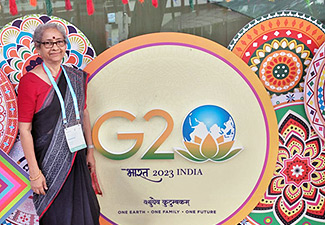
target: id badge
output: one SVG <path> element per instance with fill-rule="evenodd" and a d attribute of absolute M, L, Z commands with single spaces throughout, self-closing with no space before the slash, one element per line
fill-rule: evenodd
<path fill-rule="evenodd" d="M 87 146 L 85 142 L 85 141 L 82 129 L 81 124 L 77 124 L 77 125 L 72 126 L 64 129 L 66 138 L 70 151 L 73 153 L 79 150 L 86 148 Z"/>

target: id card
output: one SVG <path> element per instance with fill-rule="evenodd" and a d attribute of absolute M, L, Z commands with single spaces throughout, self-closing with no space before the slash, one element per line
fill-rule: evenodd
<path fill-rule="evenodd" d="M 72 126 L 64 129 L 66 138 L 70 151 L 73 153 L 79 150 L 83 149 L 87 147 L 84 137 L 81 125 L 79 124 Z"/>

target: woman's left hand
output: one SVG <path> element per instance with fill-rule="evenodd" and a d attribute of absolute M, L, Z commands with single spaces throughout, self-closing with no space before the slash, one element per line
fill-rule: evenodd
<path fill-rule="evenodd" d="M 94 155 L 94 146 L 92 143 L 91 132 L 91 128 L 89 116 L 89 113 L 87 109 L 84 109 L 84 118 L 83 123 L 84 127 L 84 131 L 86 142 L 88 146 L 87 153 L 86 161 L 89 169 L 92 181 L 92 185 L 94 190 L 96 194 L 98 194 L 102 195 L 102 191 L 101 190 L 97 179 L 96 170 L 96 165 Z"/>
<path fill-rule="evenodd" d="M 88 151 L 86 159 L 87 164 L 90 171 L 91 172 L 96 172 L 96 165 L 94 156 L 93 151 L 94 150 L 89 150 L 91 151 Z"/>
<path fill-rule="evenodd" d="M 90 150 L 87 155 L 87 163 L 90 173 L 92 181 L 92 185 L 94 190 L 96 194 L 102 195 L 102 192 L 97 179 L 96 171 L 95 160 L 94 155 L 92 150 Z"/>

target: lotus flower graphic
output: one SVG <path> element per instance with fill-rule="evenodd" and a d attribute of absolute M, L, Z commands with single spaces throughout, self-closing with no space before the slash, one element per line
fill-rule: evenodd
<path fill-rule="evenodd" d="M 232 149 L 234 142 L 236 130 L 235 124 L 233 118 L 227 111 L 220 107 L 213 105 L 204 105 L 196 108 L 188 114 L 184 121 L 182 130 L 184 143 L 186 150 L 178 148 L 174 148 L 179 154 L 190 161 L 199 162 L 204 162 L 210 160 L 216 162 L 220 162 L 231 159 L 239 153 L 243 148 Z"/>

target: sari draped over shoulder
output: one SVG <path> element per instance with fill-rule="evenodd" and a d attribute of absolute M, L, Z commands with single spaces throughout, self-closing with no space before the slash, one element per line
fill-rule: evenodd
<path fill-rule="evenodd" d="M 45 195 L 40 195 L 34 194 L 33 200 L 37 213 L 41 218 L 40 222 L 48 225 L 55 224 L 73 224 L 84 225 L 98 224 L 99 212 L 99 207 L 97 199 L 91 184 L 90 174 L 86 164 L 86 148 L 75 153 L 70 152 L 65 136 L 60 103 L 52 86 L 40 110 L 34 114 L 32 125 L 32 133 L 36 158 L 40 168 L 45 177 L 48 188 Z M 86 82 L 87 74 L 83 71 L 65 66 L 66 71 L 76 95 L 80 114 L 80 122 L 82 125 L 85 100 Z M 58 87 L 64 99 L 68 126 L 77 124 L 72 97 L 63 73 L 62 71 L 57 80 Z M 64 212 L 64 215 L 59 214 Z"/>

